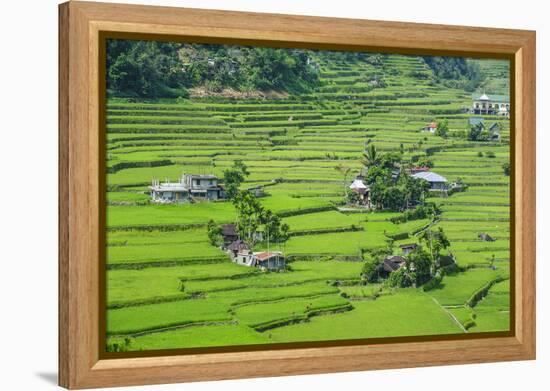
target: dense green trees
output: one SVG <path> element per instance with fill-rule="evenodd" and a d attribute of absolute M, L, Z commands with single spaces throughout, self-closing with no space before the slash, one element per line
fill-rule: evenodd
<path fill-rule="evenodd" d="M 487 141 L 489 138 L 489 133 L 484 129 L 483 124 L 479 123 L 478 124 L 472 125 L 471 124 L 470 128 L 467 133 L 467 139 L 471 141 Z"/>
<path fill-rule="evenodd" d="M 318 59 L 334 63 L 364 62 L 371 65 L 380 72 L 369 75 L 364 81 L 370 83 L 372 88 L 384 86 L 384 81 L 380 74 L 399 72 L 395 69 L 384 65 L 384 55 L 360 52 L 313 51 L 302 49 L 252 47 L 228 45 L 172 43 L 168 42 L 109 39 L 107 43 L 107 91 L 110 96 L 145 98 L 163 98 L 186 97 L 188 88 L 203 87 L 208 92 L 218 92 L 229 88 L 239 91 L 266 91 L 271 90 L 298 93 L 308 92 L 320 85 Z M 423 57 L 433 72 L 434 80 L 449 86 L 471 90 L 475 89 L 483 79 L 476 63 L 460 57 Z M 431 78 L 429 72 L 421 71 L 414 77 Z"/>
<path fill-rule="evenodd" d="M 376 283 L 379 279 L 379 273 L 380 259 L 370 258 L 364 263 L 362 270 L 361 276 L 364 281 L 368 283 Z"/>
<path fill-rule="evenodd" d="M 218 92 L 225 88 L 231 88 L 241 91 L 264 90 L 275 90 L 293 92 L 301 92 L 308 91 L 318 84 L 318 70 L 311 60 L 309 51 L 303 50 L 217 45 L 169 43 L 153 41 L 109 40 L 107 46 L 107 85 L 108 93 L 113 96 L 156 98 L 163 97 L 185 97 L 187 93 L 186 89 L 201 86 L 210 91 Z"/>
<path fill-rule="evenodd" d="M 433 71 L 436 81 L 452 88 L 463 88 L 468 91 L 474 91 L 483 80 L 483 77 L 478 64 L 471 61 L 463 57 L 451 57 L 429 56 L 424 56 L 424 60 L 426 63 Z"/>
<path fill-rule="evenodd" d="M 429 250 L 431 258 L 434 263 L 438 260 L 441 255 L 442 251 L 450 246 L 450 243 L 446 235 L 441 227 L 438 227 L 438 230 L 434 231 L 430 229 L 423 231 L 419 238 L 422 242 L 426 243 Z"/>
<path fill-rule="evenodd" d="M 107 87 L 109 95 L 157 98 L 162 97 L 173 97 L 186 96 L 184 77 L 177 51 L 181 44 L 149 41 L 113 40 L 108 40 L 107 47 Z"/>
<path fill-rule="evenodd" d="M 442 119 L 444 120 L 440 121 L 435 132 L 435 135 L 443 138 L 447 138 L 448 136 L 449 129 L 448 126 L 448 120 L 446 119 Z"/>
<path fill-rule="evenodd" d="M 241 160 L 235 160 L 232 167 L 225 169 L 223 173 L 224 177 L 224 181 L 225 191 L 229 199 L 233 199 L 237 195 L 239 188 L 241 184 L 249 174 L 247 167 Z"/>
<path fill-rule="evenodd" d="M 214 222 L 214 220 L 210 219 L 207 224 L 207 233 L 209 240 L 210 243 L 214 246 L 220 246 L 223 242 L 222 231 L 221 227 Z"/>
<path fill-rule="evenodd" d="M 258 241 L 258 237 L 257 233 L 261 224 L 261 219 L 264 209 L 256 197 L 251 193 L 247 191 L 239 191 L 233 199 L 233 203 L 237 213 L 237 229 L 241 238 L 252 246 Z"/>
<path fill-rule="evenodd" d="M 408 209 L 398 216 L 390 218 L 390 221 L 397 224 L 405 222 L 411 220 L 416 220 L 421 219 L 432 218 L 440 214 L 441 212 L 440 208 L 436 204 L 432 203 L 424 203 L 426 204 L 419 205 L 413 209 Z"/>
<path fill-rule="evenodd" d="M 256 197 L 248 191 L 238 191 L 233 199 L 233 203 L 237 213 L 237 220 L 236 224 L 240 237 L 252 247 L 260 241 L 265 241 L 268 245 L 272 243 L 283 244 L 289 239 L 289 226 L 281 221 L 280 217 L 274 214 L 269 210 L 264 208 Z M 263 235 L 259 235 L 261 231 Z"/>
<path fill-rule="evenodd" d="M 371 203 L 376 207 L 380 209 L 386 209 L 394 211 L 402 211 L 423 201 L 429 186 L 427 182 L 419 179 L 414 178 L 401 169 L 401 153 L 387 153 L 383 154 L 378 152 L 374 144 L 369 144 L 364 154 L 363 162 L 366 172 L 365 182 L 369 185 Z"/>

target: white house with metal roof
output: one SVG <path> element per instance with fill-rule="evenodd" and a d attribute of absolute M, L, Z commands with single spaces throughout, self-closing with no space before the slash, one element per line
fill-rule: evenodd
<path fill-rule="evenodd" d="M 426 171 L 418 172 L 411 175 L 413 178 L 425 180 L 430 184 L 430 190 L 447 190 L 448 186 L 448 182 L 446 178 L 434 172 Z"/>
<path fill-rule="evenodd" d="M 184 174 L 178 182 L 167 182 L 162 183 L 154 179 L 150 188 L 151 201 L 159 203 L 175 203 L 190 202 L 195 199 L 200 200 L 216 200 L 225 198 L 225 193 L 223 188 L 218 183 L 218 179 L 215 175 L 207 174 Z"/>
<path fill-rule="evenodd" d="M 363 177 L 359 176 L 354 179 L 354 180 L 349 187 L 349 189 L 358 194 L 361 203 L 368 206 L 370 203 L 370 190 L 369 186 L 364 183 L 362 178 Z"/>
<path fill-rule="evenodd" d="M 510 100 L 508 96 L 504 95 L 488 95 L 484 93 L 481 95 L 473 95 L 472 98 L 473 102 L 471 112 L 475 114 L 497 115 L 504 116 L 509 116 L 510 106 Z"/>

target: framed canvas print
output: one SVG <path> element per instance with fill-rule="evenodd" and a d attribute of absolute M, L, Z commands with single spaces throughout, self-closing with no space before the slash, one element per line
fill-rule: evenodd
<path fill-rule="evenodd" d="M 535 32 L 526 31 L 78 2 L 60 5 L 60 385 L 69 388 L 83 388 L 528 359 L 535 358 Z"/>

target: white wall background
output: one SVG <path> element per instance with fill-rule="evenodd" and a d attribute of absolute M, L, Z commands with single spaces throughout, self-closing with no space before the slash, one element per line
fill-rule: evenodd
<path fill-rule="evenodd" d="M 39 390 L 56 388 L 57 362 L 57 0 L 2 1 L 0 16 L 0 184 L 0 314 L 0 390 Z M 512 1 L 484 1 L 398 0 L 373 1 L 347 0 L 328 1 L 322 0 L 145 0 L 132 3 L 294 14 L 527 29 L 537 30 L 538 108 L 538 245 L 538 361 L 427 368 L 201 383 L 135 388 L 131 389 L 208 391 L 222 388 L 227 391 L 313 389 L 399 389 L 428 391 L 433 390 L 497 390 L 544 389 L 543 382 L 547 383 L 550 366 L 548 285 L 549 271 L 547 255 L 550 251 L 548 240 L 549 228 L 543 223 L 550 218 L 547 202 L 549 197 L 548 172 L 550 165 L 548 122 L 544 109 L 549 99 L 548 70 L 550 66 L 548 57 L 549 25 L 544 2 L 534 0 Z"/>

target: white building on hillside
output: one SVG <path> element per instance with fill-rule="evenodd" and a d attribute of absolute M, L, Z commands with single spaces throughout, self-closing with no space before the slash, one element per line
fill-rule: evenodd
<path fill-rule="evenodd" d="M 492 115 L 509 116 L 510 108 L 510 100 L 508 96 L 502 95 L 487 95 L 485 93 L 479 96 L 473 95 L 473 102 L 471 112 L 479 115 L 481 114 Z"/>
<path fill-rule="evenodd" d="M 200 174 L 186 174 L 181 177 L 179 182 L 167 182 L 161 183 L 157 180 L 153 180 L 150 189 L 151 198 L 153 202 L 164 203 L 174 203 L 189 202 L 195 199 L 200 200 L 216 200 L 225 198 L 225 193 L 223 187 L 218 184 L 218 178 L 214 175 L 208 174 L 204 175 Z"/>

